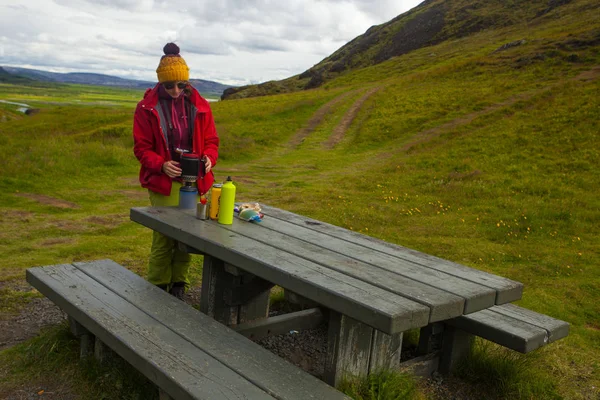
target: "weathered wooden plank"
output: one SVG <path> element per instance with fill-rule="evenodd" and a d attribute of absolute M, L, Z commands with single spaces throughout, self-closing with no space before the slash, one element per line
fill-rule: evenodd
<path fill-rule="evenodd" d="M 285 254 L 292 254 L 373 285 L 424 305 L 430 308 L 430 322 L 446 320 L 463 314 L 465 307 L 465 299 L 449 291 L 440 289 L 386 269 L 374 267 L 375 263 L 384 263 L 389 269 L 394 267 L 373 253 L 363 256 L 359 252 L 369 253 L 366 248 L 346 242 L 348 246 L 344 247 L 344 242 L 317 232 L 316 235 L 302 234 L 304 228 L 278 221 L 276 225 L 266 220 L 259 224 L 239 223 L 230 225 L 223 228 L 241 235 L 252 237 L 261 243 L 275 247 Z M 483 306 L 489 307 L 494 304 L 495 292 L 487 288 L 488 298 L 480 297 L 481 301 L 473 300 L 478 305 L 473 309 L 478 310 Z M 370 259 L 371 265 L 356 258 Z M 471 293 L 476 298 L 480 293 Z M 445 276 L 446 279 L 451 280 L 451 276 Z M 344 255 L 344 251 L 353 256 Z M 432 281 L 439 278 L 430 277 Z M 300 238 L 293 237 L 300 234 Z"/>
<path fill-rule="evenodd" d="M 516 319 L 541 328 L 546 330 L 548 334 L 548 343 L 555 341 L 568 336 L 569 330 L 569 323 L 551 317 L 540 313 L 511 304 L 505 304 L 500 306 L 493 306 L 490 310 Z"/>
<path fill-rule="evenodd" d="M 546 330 L 506 315 L 501 314 L 490 310 L 483 310 L 476 313 L 463 316 L 447 321 L 448 324 L 475 335 L 520 352 L 526 353 L 536 349 L 546 344 L 548 340 L 548 334 Z"/>
<path fill-rule="evenodd" d="M 446 304 L 453 304 L 452 298 L 459 297 L 464 299 L 464 313 L 469 313 L 490 307 L 495 304 L 496 291 L 491 288 L 393 256 L 339 238 L 334 236 L 278 219 L 266 218 L 259 224 L 236 224 L 226 228 L 247 236 L 251 235 L 287 252 L 293 252 L 313 261 L 322 263 L 345 273 L 417 301 L 422 300 L 427 297 L 435 299 Z M 447 315 L 438 320 L 448 319 Z M 419 297 L 415 297 L 415 293 L 419 293 Z"/>
<path fill-rule="evenodd" d="M 328 346 L 325 364 L 324 380 L 333 386 L 337 386 L 343 379 L 355 376 L 366 376 L 369 371 L 369 364 L 372 345 L 373 328 L 351 318 L 331 310 L 329 318 L 328 333 Z"/>
<path fill-rule="evenodd" d="M 214 221 L 202 221 L 195 219 L 191 212 L 186 213 L 174 208 L 149 208 L 132 208 L 130 215 L 132 220 L 175 239 L 214 257 L 241 268 L 264 279 L 291 290 L 341 313 L 357 319 L 386 333 L 395 333 L 426 325 L 429 320 L 429 308 L 420 304 L 302 258 L 291 254 L 286 254 L 275 248 L 227 230 Z M 247 223 L 235 219 L 233 223 Z"/>
<path fill-rule="evenodd" d="M 99 339 L 131 364 L 149 379 L 165 390 L 171 396 L 178 399 L 249 399 L 271 399 L 272 397 L 249 381 L 198 348 L 124 299 L 107 287 L 102 285 L 72 265 L 60 265 L 41 268 L 29 268 L 26 273 L 28 282 L 94 334 Z M 154 297 L 171 298 L 156 287 Z"/>
<path fill-rule="evenodd" d="M 89 263 L 75 263 L 76 267 L 103 285 L 111 288 L 129 302 L 153 318 L 166 324 L 185 340 L 201 348 L 208 354 L 265 391 L 278 399 L 343 399 L 347 398 L 319 380 L 209 317 L 197 312 L 194 308 L 170 296 L 161 296 L 161 291 L 140 277 L 110 260 L 103 260 Z"/>
<path fill-rule="evenodd" d="M 269 336 L 282 334 L 294 330 L 299 331 L 318 327 L 324 320 L 323 314 L 319 308 L 314 308 L 276 316 L 240 324 L 232 328 L 237 332 L 253 340 L 258 340 Z"/>
<path fill-rule="evenodd" d="M 263 219 L 263 224 L 270 218 L 275 218 L 331 235 L 350 242 L 418 264 L 425 267 L 452 275 L 496 290 L 496 305 L 510 302 L 520 299 L 522 295 L 523 285 L 519 282 L 498 276 L 424 253 L 344 229 L 343 228 L 273 207 L 260 205 L 267 217 Z"/>

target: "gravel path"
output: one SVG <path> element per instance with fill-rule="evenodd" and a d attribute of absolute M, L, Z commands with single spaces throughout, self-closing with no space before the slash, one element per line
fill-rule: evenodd
<path fill-rule="evenodd" d="M 49 300 L 45 297 L 31 299 L 26 306 L 17 312 L 6 314 L 0 314 L 0 351 L 19 343 L 37 336 L 42 328 L 49 326 L 58 324 L 66 319 L 66 314 Z M 31 287 L 25 282 L 8 281 L 0 283 L 0 290 L 8 290 L 22 292 L 26 292 L 31 291 Z"/>

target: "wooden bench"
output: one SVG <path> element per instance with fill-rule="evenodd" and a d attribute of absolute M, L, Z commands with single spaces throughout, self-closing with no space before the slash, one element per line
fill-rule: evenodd
<path fill-rule="evenodd" d="M 238 333 L 156 287 L 132 272 L 110 260 L 68 264 L 27 269 L 27 281 L 61 308 L 76 322 L 83 334 L 82 346 L 89 348 L 92 334 L 97 346 L 107 346 L 144 375 L 161 389 L 161 398 L 192 399 L 349 399 L 344 394 L 270 352 Z"/>
<path fill-rule="evenodd" d="M 469 333 L 483 338 L 522 353 L 527 353 L 567 336 L 569 332 L 569 323 L 511 304 L 505 304 L 447 321 L 448 324 Z"/>
<path fill-rule="evenodd" d="M 453 368 L 469 351 L 474 337 L 477 336 L 522 353 L 528 353 L 543 346 L 568 336 L 569 330 L 569 323 L 511 304 L 503 304 L 473 313 L 448 320 L 437 326 L 432 325 L 421 330 L 420 347 L 419 352 L 424 354 L 430 351 L 432 337 L 437 336 L 438 345 L 441 349 L 439 363 L 439 371 L 445 373 L 450 372 Z"/>

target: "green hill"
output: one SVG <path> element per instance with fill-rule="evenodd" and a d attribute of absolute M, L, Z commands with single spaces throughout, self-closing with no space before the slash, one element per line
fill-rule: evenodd
<path fill-rule="evenodd" d="M 318 87 L 338 76 L 406 54 L 412 51 L 471 36 L 475 33 L 500 31 L 510 26 L 526 35 L 530 31 L 555 19 L 585 11 L 577 7 L 566 7 L 572 0 L 543 0 L 521 1 L 487 0 L 426 0 L 418 6 L 386 23 L 369 28 L 363 35 L 359 36 L 305 72 L 281 81 L 273 81 L 229 89 L 224 92 L 222 99 L 232 99 L 282 93 Z"/>
<path fill-rule="evenodd" d="M 281 95 L 262 100 L 237 100 L 236 104 L 215 106 L 217 114 L 222 107 L 237 109 L 232 120 L 223 114 L 222 122 L 229 143 L 241 143 L 242 147 L 224 155 L 239 158 L 247 156 L 262 145 L 282 144 L 291 139 L 295 130 L 305 129 L 301 125 L 267 126 L 273 122 L 273 118 L 252 122 L 252 134 L 229 129 L 229 124 L 237 125 L 246 112 L 257 112 L 254 105 L 280 104 L 280 109 L 289 109 L 289 117 L 297 121 L 308 118 L 329 100 L 337 97 L 337 102 L 322 110 L 324 117 L 334 114 L 340 119 L 353 99 L 361 98 L 361 92 L 375 88 L 361 103 L 344 132 L 344 141 L 363 146 L 389 146 L 392 139 L 407 140 L 417 133 L 477 113 L 493 112 L 499 108 L 526 101 L 553 88 L 580 81 L 578 76 L 596 76 L 600 50 L 600 4 L 591 0 L 578 0 L 553 8 L 540 6 L 543 2 L 514 2 L 527 8 L 536 21 L 528 24 L 513 24 L 500 28 L 483 30 L 467 36 L 444 41 L 436 45 L 421 48 L 377 64 L 344 72 L 322 84 L 320 90 L 298 91 L 289 97 Z M 298 78 L 285 81 L 266 83 L 255 88 L 273 86 L 272 90 L 286 92 L 284 84 Z M 432 0 L 419 7 L 432 6 L 440 3 Z M 306 131 L 319 130 L 314 127 Z"/>

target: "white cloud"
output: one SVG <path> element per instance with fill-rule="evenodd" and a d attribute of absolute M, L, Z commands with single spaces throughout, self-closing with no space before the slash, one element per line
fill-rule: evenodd
<path fill-rule="evenodd" d="M 104 73 L 136 79 L 156 80 L 155 70 L 166 42 L 174 41 L 181 47 L 181 54 L 191 68 L 191 77 L 218 81 L 229 84 L 245 84 L 285 78 L 306 70 L 373 25 L 384 23 L 418 4 L 421 0 L 290 0 L 286 1 L 262 0 L 223 0 L 218 2 L 205 0 L 34 0 L 16 6 L 12 0 L 0 0 L 0 65 L 22 66 L 57 71 L 75 71 Z"/>

